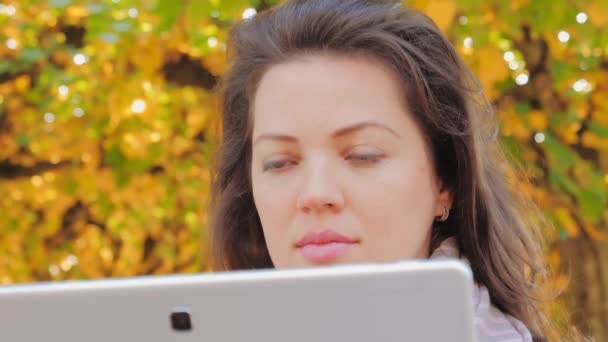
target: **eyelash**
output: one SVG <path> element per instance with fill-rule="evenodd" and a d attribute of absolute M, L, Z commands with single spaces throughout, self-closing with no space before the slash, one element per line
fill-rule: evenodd
<path fill-rule="evenodd" d="M 273 161 L 265 163 L 264 162 L 263 168 L 263 172 L 276 170 L 281 168 L 276 166 L 278 164 L 285 164 L 291 162 L 288 160 L 276 160 L 278 161 Z"/>
<path fill-rule="evenodd" d="M 381 154 L 362 154 L 356 155 L 358 154 L 352 154 L 354 155 L 349 155 L 345 158 L 348 160 L 353 160 L 356 162 L 372 163 L 376 163 L 380 161 L 380 159 L 384 156 Z"/>
<path fill-rule="evenodd" d="M 358 164 L 362 163 L 367 164 L 377 164 L 384 155 L 382 154 L 350 154 L 352 155 L 347 155 L 345 159 L 353 162 Z M 276 164 L 281 165 L 291 163 L 293 164 L 293 162 L 289 160 L 278 160 L 264 163 L 263 168 L 263 172 L 276 170 L 280 171 L 282 168 Z"/>

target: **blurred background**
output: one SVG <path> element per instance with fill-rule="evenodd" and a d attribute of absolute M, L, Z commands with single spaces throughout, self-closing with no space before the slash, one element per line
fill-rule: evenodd
<path fill-rule="evenodd" d="M 218 99 L 213 90 L 227 66 L 225 59 L 227 33 L 232 25 L 274 5 L 276 0 L 118 0 L 96 1 L 72 0 L 0 0 L 0 284 L 210 271 L 205 238 L 210 163 L 217 145 Z M 565 330 L 568 316 L 581 332 L 600 341 L 608 341 L 608 96 L 608 0 L 559 1 L 541 0 L 413 0 L 405 2 L 432 17 L 478 76 L 499 117 L 502 144 L 523 167 L 522 181 L 515 185 L 537 202 L 551 224 L 542 232 L 547 240 L 546 262 L 554 270 L 549 285 L 562 294 L 546 305 L 554 322 Z"/>

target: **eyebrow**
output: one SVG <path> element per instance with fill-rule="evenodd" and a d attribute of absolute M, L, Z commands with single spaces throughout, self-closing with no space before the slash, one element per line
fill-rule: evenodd
<path fill-rule="evenodd" d="M 377 122 L 369 121 L 364 121 L 351 125 L 341 128 L 337 130 L 331 134 L 332 139 L 334 139 L 348 135 L 366 128 L 378 128 L 387 131 L 393 135 L 399 138 L 401 137 L 396 131 L 389 127 L 383 124 Z M 290 142 L 294 143 L 298 141 L 297 138 L 289 135 L 273 133 L 266 133 L 262 134 L 256 138 L 252 146 L 264 140 L 272 140 Z"/>

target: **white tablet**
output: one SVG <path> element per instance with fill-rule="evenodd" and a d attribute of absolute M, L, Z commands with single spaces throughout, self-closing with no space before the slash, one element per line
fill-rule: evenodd
<path fill-rule="evenodd" d="M 283 342 L 342 341 L 355 342 L 390 341 L 474 341 L 472 291 L 473 282 L 470 270 L 459 261 L 405 261 L 391 264 L 359 264 L 287 270 L 258 270 L 187 275 L 138 277 L 132 278 L 0 286 L 0 341 L 15 342 L 35 341 L 94 342 L 140 341 L 148 342 L 197 341 L 229 342 L 246 341 Z"/>

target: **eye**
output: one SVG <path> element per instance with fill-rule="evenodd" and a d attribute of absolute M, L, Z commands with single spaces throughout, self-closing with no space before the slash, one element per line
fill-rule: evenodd
<path fill-rule="evenodd" d="M 385 155 L 381 152 L 378 151 L 374 152 L 367 151 L 365 152 L 362 151 L 357 153 L 350 153 L 344 158 L 355 163 L 368 164 L 374 164 L 380 161 Z"/>
<path fill-rule="evenodd" d="M 279 171 L 285 169 L 291 165 L 295 165 L 295 162 L 288 159 L 279 159 L 281 160 L 276 160 L 264 162 L 263 165 L 263 172 L 270 171 Z"/>
<path fill-rule="evenodd" d="M 365 155 L 350 155 L 345 159 L 350 160 L 364 162 L 375 162 L 379 161 L 381 156 L 377 155 L 367 154 L 368 155 L 363 154 Z"/>

